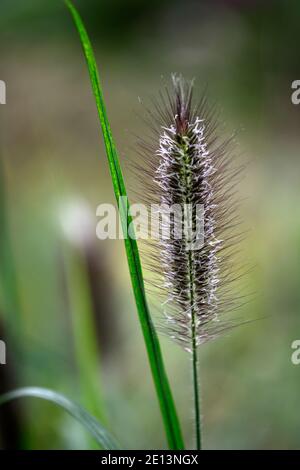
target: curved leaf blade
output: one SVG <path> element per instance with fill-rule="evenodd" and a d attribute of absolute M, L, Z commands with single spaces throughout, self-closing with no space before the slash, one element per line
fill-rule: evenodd
<path fill-rule="evenodd" d="M 125 236 L 124 239 L 132 286 L 150 365 L 167 437 L 170 448 L 176 450 L 185 449 L 177 413 L 162 356 L 159 341 L 151 317 L 146 298 L 141 263 L 137 243 L 134 237 Z M 103 135 L 113 186 L 119 209 L 123 233 L 128 234 L 128 227 L 132 221 L 129 211 L 129 206 L 126 189 L 118 156 L 107 115 L 95 57 L 90 40 L 80 15 L 70 0 L 65 0 L 79 34 L 89 73 Z"/>
<path fill-rule="evenodd" d="M 61 394 L 49 389 L 37 387 L 26 387 L 18 389 L 5 393 L 0 396 L 0 406 L 10 401 L 26 397 L 33 397 L 42 399 L 57 405 L 81 423 L 94 438 L 101 448 L 107 450 L 115 450 L 120 448 L 114 438 L 110 434 L 99 422 L 82 407 Z"/>

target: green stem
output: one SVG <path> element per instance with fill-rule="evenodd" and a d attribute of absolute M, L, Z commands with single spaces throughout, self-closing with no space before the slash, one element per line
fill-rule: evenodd
<path fill-rule="evenodd" d="M 191 321 L 192 345 L 192 375 L 193 379 L 194 401 L 195 424 L 196 440 L 196 446 L 197 450 L 201 450 L 201 426 L 200 403 L 199 383 L 198 372 L 198 357 L 197 353 L 196 330 L 196 315 L 194 307 L 194 288 L 193 290 L 194 282 L 193 264 L 192 255 L 189 251 L 189 272 L 190 294 Z"/>
<path fill-rule="evenodd" d="M 192 354 L 192 374 L 194 397 L 195 430 L 196 436 L 196 446 L 197 450 L 201 450 L 201 426 L 200 403 L 199 381 L 198 372 L 197 338 L 196 318 L 196 314 L 194 306 L 194 290 L 195 286 L 194 265 L 193 252 L 189 249 L 188 260 L 188 270 L 189 292 L 189 304 L 191 316 L 191 332 L 192 346 L 191 350 Z M 184 197 L 185 204 L 191 204 L 192 198 L 191 177 L 189 168 L 190 162 L 190 157 L 188 151 L 188 147 L 183 139 L 181 143 L 181 146 L 184 153 L 183 161 L 182 176 L 186 193 Z"/>
<path fill-rule="evenodd" d="M 198 377 L 198 360 L 196 340 L 195 331 L 194 318 L 194 314 L 192 314 L 192 353 L 193 375 L 194 401 L 195 419 L 196 442 L 196 446 L 197 450 L 201 450 L 201 425 L 200 404 L 199 380 Z"/>

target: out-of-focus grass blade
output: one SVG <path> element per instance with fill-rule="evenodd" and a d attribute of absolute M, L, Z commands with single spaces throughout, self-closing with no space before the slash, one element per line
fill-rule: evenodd
<path fill-rule="evenodd" d="M 157 335 L 152 322 L 146 299 L 141 264 L 136 240 L 132 237 L 125 236 L 125 245 L 132 285 L 140 321 L 148 354 L 149 360 L 159 402 L 169 445 L 173 449 L 183 449 L 184 446 L 179 423 L 171 391 L 165 369 Z M 95 59 L 92 47 L 87 33 L 79 14 L 73 5 L 70 0 L 64 0 L 70 11 L 78 31 L 87 63 L 101 126 L 108 160 L 115 194 L 118 204 L 123 231 L 126 235 L 129 224 L 133 221 L 128 213 L 129 205 L 124 181 L 116 148 L 112 136 L 109 123 L 107 116 Z"/>
<path fill-rule="evenodd" d="M 63 409 L 77 420 L 89 431 L 101 448 L 108 450 L 119 449 L 119 447 L 115 440 L 103 426 L 91 415 L 83 408 L 67 398 L 63 395 L 54 391 L 48 389 L 36 387 L 28 387 L 24 388 L 20 388 L 4 394 L 0 396 L 0 406 L 12 400 L 27 397 L 33 397 L 42 399 L 54 403 Z"/>
<path fill-rule="evenodd" d="M 15 262 L 12 250 L 9 223 L 7 210 L 7 206 L 5 182 L 4 168 L 2 154 L 0 157 L 0 225 L 1 229 L 0 234 L 0 292 L 1 314 L 3 314 L 11 340 L 14 341 L 14 346 L 17 347 L 16 343 L 21 341 L 20 333 L 21 329 L 21 315 Z"/>
<path fill-rule="evenodd" d="M 68 297 L 70 304 L 72 326 L 77 366 L 79 371 L 80 386 L 83 402 L 80 400 L 84 406 L 88 407 L 94 416 L 105 423 L 105 418 L 103 398 L 100 383 L 100 354 L 97 347 L 97 340 L 95 332 L 93 305 L 88 277 L 82 252 L 74 247 L 65 245 L 64 259 Z"/>

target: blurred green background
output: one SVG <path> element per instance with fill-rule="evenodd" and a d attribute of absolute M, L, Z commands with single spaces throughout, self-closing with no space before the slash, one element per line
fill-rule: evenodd
<path fill-rule="evenodd" d="M 0 107 L 1 207 L 1 270 L 0 336 L 7 344 L 7 366 L 1 366 L 1 390 L 18 385 L 34 385 L 52 388 L 81 403 L 105 422 L 125 448 L 137 449 L 166 448 L 166 443 L 131 290 L 123 241 L 97 241 L 95 234 L 97 204 L 115 201 L 86 68 L 77 34 L 63 2 L 56 0 L 1 0 L 0 29 L 0 78 L 7 84 L 7 104 Z M 300 78 L 300 56 L 297 50 L 300 13 L 300 4 L 296 0 L 282 1 L 218 0 L 213 1 L 141 0 L 77 0 L 76 4 L 86 24 L 95 48 L 110 120 L 120 153 L 128 187 L 134 191 L 136 182 L 127 165 L 136 158 L 135 135 L 141 136 L 148 131 L 139 116 L 144 112 L 140 102 L 146 102 L 162 88 L 172 72 L 181 72 L 188 78 L 195 78 L 199 93 L 206 85 L 209 97 L 220 104 L 228 129 L 239 129 L 240 157 L 251 162 L 239 191 L 246 201 L 243 207 L 243 218 L 251 229 L 244 247 L 244 254 L 256 268 L 249 275 L 250 290 L 256 293 L 255 300 L 241 309 L 243 318 L 260 319 L 200 348 L 200 358 L 204 445 L 208 449 L 299 449 L 300 414 L 298 404 L 300 384 L 300 367 L 291 363 L 291 342 L 300 338 L 299 293 L 300 266 L 299 149 L 300 109 L 291 103 L 291 82 Z M 25 399 L 1 415 L 2 447 L 20 446 L 35 449 L 61 449 L 89 448 L 93 445 L 80 425 L 48 403 Z M 188 447 L 193 447 L 190 357 L 166 338 L 160 339 Z"/>

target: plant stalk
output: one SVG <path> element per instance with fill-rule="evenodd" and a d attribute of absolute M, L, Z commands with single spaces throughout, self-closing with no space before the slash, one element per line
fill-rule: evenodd
<path fill-rule="evenodd" d="M 193 381 L 194 397 L 194 402 L 195 422 L 196 442 L 196 446 L 197 450 L 201 450 L 201 426 L 200 403 L 199 379 L 198 374 L 198 358 L 196 342 L 194 327 L 192 326 L 193 341 L 192 346 Z"/>
<path fill-rule="evenodd" d="M 191 319 L 191 335 L 192 343 L 191 347 L 192 359 L 192 379 L 193 383 L 194 405 L 195 430 L 196 438 L 196 446 L 197 450 L 201 450 L 201 425 L 200 402 L 199 382 L 198 371 L 197 337 L 196 318 L 196 314 L 194 304 L 194 292 L 195 284 L 194 265 L 193 252 L 189 249 L 188 259 L 189 303 Z M 184 153 L 183 162 L 182 175 L 183 185 L 186 189 L 186 193 L 184 197 L 186 204 L 190 205 L 192 201 L 191 177 L 189 168 L 190 158 L 188 151 L 188 147 L 183 139 L 182 145 L 182 149 Z"/>
<path fill-rule="evenodd" d="M 196 315 L 194 307 L 194 291 L 193 289 L 194 281 L 192 265 L 192 255 L 189 251 L 189 264 L 190 286 L 190 295 L 191 317 L 192 346 L 192 378 L 193 382 L 194 404 L 195 431 L 196 437 L 196 446 L 197 450 L 201 450 L 201 426 L 200 403 L 199 380 L 198 373 L 198 356 L 197 352 L 196 331 Z"/>

